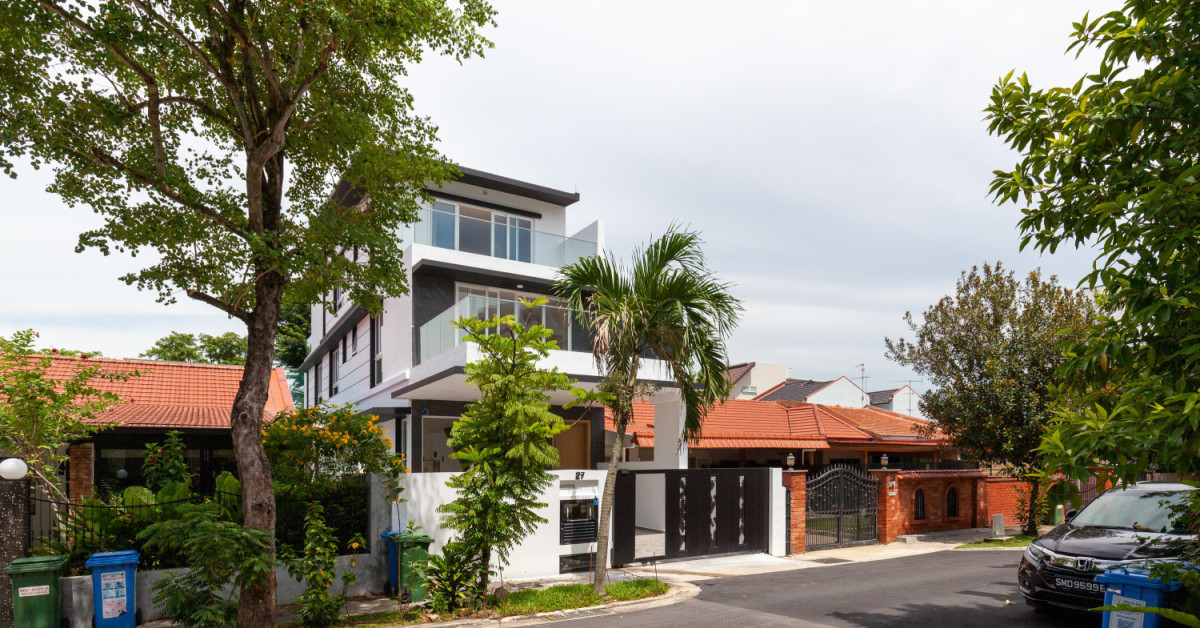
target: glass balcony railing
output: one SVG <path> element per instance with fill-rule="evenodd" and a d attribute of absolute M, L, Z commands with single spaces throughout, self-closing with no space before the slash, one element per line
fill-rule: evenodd
<path fill-rule="evenodd" d="M 598 253 L 597 243 L 533 230 L 531 220 L 502 214 L 493 214 L 490 220 L 467 216 L 453 211 L 453 206 L 437 203 L 434 208 L 419 209 L 417 224 L 402 226 L 399 235 L 403 241 L 558 268 Z"/>
<path fill-rule="evenodd" d="M 420 364 L 449 350 L 463 342 L 465 332 L 452 324 L 462 317 L 476 317 L 484 321 L 494 316 L 514 315 L 517 321 L 528 326 L 543 325 L 552 331 L 551 339 L 557 342 L 559 350 L 582 352 L 590 352 L 592 348 L 592 338 L 586 326 L 580 324 L 568 308 L 550 305 L 543 305 L 530 308 L 521 302 L 478 296 L 468 296 L 420 327 L 417 335 L 416 364 Z"/>

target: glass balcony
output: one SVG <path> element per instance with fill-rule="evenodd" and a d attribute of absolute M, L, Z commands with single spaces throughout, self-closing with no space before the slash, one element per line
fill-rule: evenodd
<path fill-rule="evenodd" d="M 433 207 L 419 210 L 417 224 L 402 226 L 399 235 L 403 241 L 558 268 L 598 253 L 597 243 L 533 230 L 530 219 L 459 205 L 457 214 L 453 205 L 435 202 Z"/>
<path fill-rule="evenodd" d="M 528 326 L 543 325 L 552 331 L 551 339 L 556 341 L 559 350 L 582 352 L 590 352 L 592 348 L 590 331 L 578 322 L 569 309 L 552 305 L 543 305 L 531 308 L 519 301 L 505 300 L 479 296 L 468 296 L 420 327 L 418 333 L 415 364 L 420 364 L 449 350 L 463 342 L 465 332 L 452 324 L 462 317 L 476 317 L 483 320 L 496 316 L 513 315 L 517 321 Z M 499 333 L 507 333 L 506 328 Z"/>

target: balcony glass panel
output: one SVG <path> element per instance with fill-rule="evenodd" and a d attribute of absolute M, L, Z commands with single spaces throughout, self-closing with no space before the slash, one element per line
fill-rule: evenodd
<path fill-rule="evenodd" d="M 452 324 L 458 318 L 475 316 L 482 319 L 495 315 L 514 315 L 518 321 L 528 325 L 544 325 L 552 331 L 551 339 L 555 340 L 560 351 L 591 352 L 591 339 L 585 328 L 577 323 L 569 309 L 560 306 L 546 305 L 529 308 L 518 300 L 472 295 L 462 298 L 453 306 L 420 327 L 418 332 L 419 344 L 415 362 L 419 364 L 429 360 L 451 349 L 461 343 L 465 334 Z"/>
<path fill-rule="evenodd" d="M 557 268 L 597 253 L 597 243 L 533 230 L 531 220 L 460 205 L 455 214 L 455 205 L 435 201 L 433 207 L 419 210 L 417 224 L 400 228 L 398 235 L 401 239 L 415 243 Z"/>

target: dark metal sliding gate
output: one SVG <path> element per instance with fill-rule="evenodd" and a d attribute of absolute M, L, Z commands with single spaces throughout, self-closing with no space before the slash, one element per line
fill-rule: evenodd
<path fill-rule="evenodd" d="M 622 472 L 617 478 L 613 517 L 613 563 L 620 566 L 642 558 L 635 556 L 636 475 L 657 473 L 664 476 L 665 492 L 665 545 L 663 557 L 667 559 L 725 553 L 767 551 L 769 542 L 770 498 L 769 482 L 770 470 L 766 468 L 706 469 Z"/>
<path fill-rule="evenodd" d="M 859 469 L 851 467 L 836 467 L 806 482 L 806 543 L 804 548 L 808 551 L 877 542 L 877 519 L 878 481 Z"/>

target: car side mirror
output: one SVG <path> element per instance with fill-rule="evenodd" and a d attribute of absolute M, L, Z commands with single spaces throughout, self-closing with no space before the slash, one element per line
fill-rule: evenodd
<path fill-rule="evenodd" d="M 1077 510 L 1071 509 L 1065 513 L 1064 518 L 1064 522 L 1069 522 L 1073 520 L 1077 514 Z"/>

